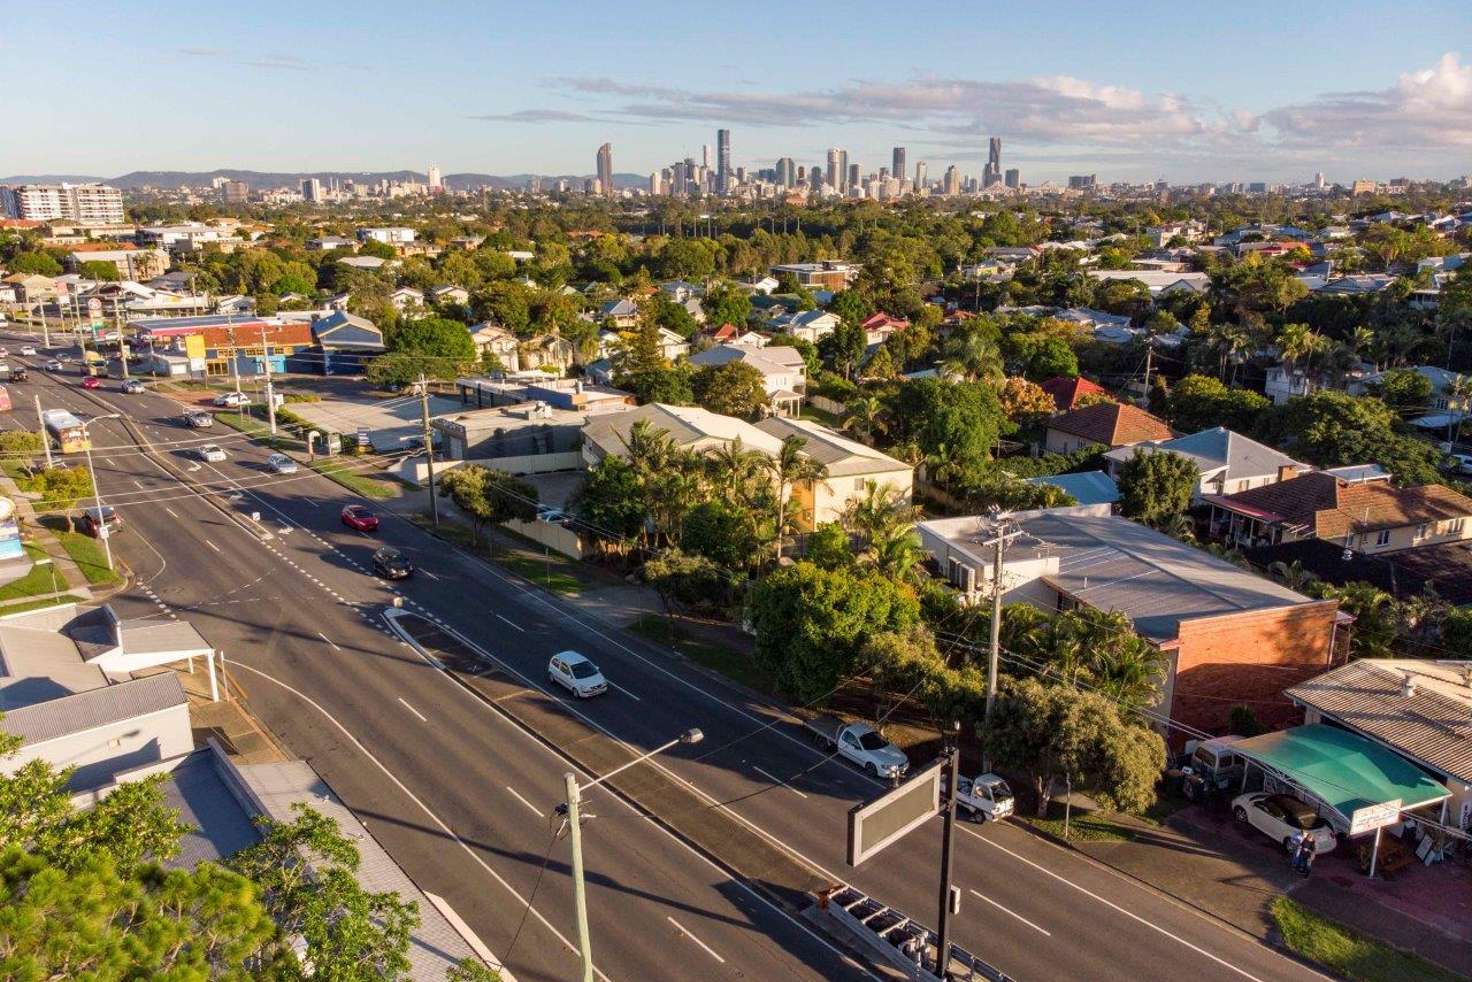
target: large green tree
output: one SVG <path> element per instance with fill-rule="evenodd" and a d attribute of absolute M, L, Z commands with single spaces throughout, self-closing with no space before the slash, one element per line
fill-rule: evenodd
<path fill-rule="evenodd" d="M 1189 507 L 1200 477 L 1199 468 L 1186 456 L 1168 452 L 1147 452 L 1137 449 L 1120 469 L 1119 480 L 1122 513 L 1129 517 L 1160 528 L 1184 513 Z"/>
<path fill-rule="evenodd" d="M 919 603 L 909 591 L 884 578 L 839 568 L 825 570 L 805 561 L 771 572 L 754 586 L 749 601 L 749 618 L 756 633 L 755 660 L 789 695 L 804 703 L 831 692 L 854 669 L 860 649 L 869 638 L 884 631 L 907 632 L 919 619 Z"/>
<path fill-rule="evenodd" d="M 471 520 L 473 540 L 478 544 L 484 527 L 489 524 L 499 524 L 512 519 L 527 521 L 535 520 L 538 492 L 535 487 L 509 474 L 477 465 L 466 465 L 446 472 L 439 477 L 438 494 L 449 497 Z"/>
<path fill-rule="evenodd" d="M 754 419 L 767 404 L 764 375 L 753 366 L 740 361 L 733 361 L 722 365 L 705 366 L 697 370 L 691 378 L 692 392 L 697 404 L 714 413 L 746 419 Z"/>
<path fill-rule="evenodd" d="M 1190 433 L 1217 426 L 1245 433 L 1255 428 L 1259 415 L 1269 408 L 1270 402 L 1263 396 L 1250 390 L 1230 389 L 1218 379 L 1200 375 L 1187 375 L 1171 387 L 1165 401 L 1164 415 L 1178 431 Z"/>

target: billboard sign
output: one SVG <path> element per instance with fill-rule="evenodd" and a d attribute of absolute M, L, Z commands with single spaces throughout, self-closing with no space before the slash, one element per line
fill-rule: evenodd
<path fill-rule="evenodd" d="M 847 861 L 850 866 L 857 866 L 941 812 L 942 778 L 945 763 L 942 759 L 896 788 L 867 803 L 858 805 L 849 811 Z"/>

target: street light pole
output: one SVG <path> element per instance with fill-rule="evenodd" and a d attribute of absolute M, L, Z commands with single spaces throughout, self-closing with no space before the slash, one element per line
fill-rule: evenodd
<path fill-rule="evenodd" d="M 571 842 L 575 908 L 579 946 L 582 962 L 582 982 L 593 982 L 594 973 L 588 920 L 580 822 L 580 806 L 582 794 L 626 770 L 678 744 L 698 744 L 704 738 L 701 730 L 693 728 L 674 739 L 618 767 L 582 787 L 577 784 L 576 775 L 570 771 L 565 774 L 566 802 L 557 810 L 566 815 Z"/>
<path fill-rule="evenodd" d="M 433 526 L 438 528 L 439 520 L 433 458 L 434 452 L 430 420 L 427 381 L 425 376 L 422 372 L 418 382 L 421 407 L 423 436 L 426 455 L 428 478 L 428 486 Z"/>
<path fill-rule="evenodd" d="M 951 919 L 953 899 L 953 853 L 954 831 L 957 806 L 959 746 L 955 738 L 959 731 L 959 723 L 953 723 L 951 733 L 947 734 L 946 758 L 946 798 L 943 804 L 943 833 L 939 905 L 936 974 L 940 979 L 947 979 L 951 950 Z"/>
<path fill-rule="evenodd" d="M 89 476 L 93 486 L 94 509 L 97 514 L 97 535 L 103 542 L 108 570 L 113 572 L 114 566 L 110 545 L 110 532 L 102 510 L 103 506 L 100 497 L 100 490 L 93 465 L 91 446 L 90 425 L 99 420 L 120 418 L 121 414 L 114 413 L 93 417 L 83 422 L 81 427 L 85 438 L 84 444 Z"/>

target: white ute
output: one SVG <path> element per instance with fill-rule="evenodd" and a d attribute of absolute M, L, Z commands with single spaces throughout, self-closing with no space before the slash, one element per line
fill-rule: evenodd
<path fill-rule="evenodd" d="M 861 722 L 847 723 L 829 714 L 808 721 L 805 725 L 814 741 L 859 766 L 872 776 L 897 780 L 909 770 L 909 760 L 902 750 L 884 738 L 869 724 Z"/>
<path fill-rule="evenodd" d="M 956 799 L 959 810 L 975 820 L 981 822 L 1001 820 L 1012 815 L 1015 807 L 1015 800 L 1010 787 L 1004 779 L 993 773 L 989 772 L 970 779 L 963 775 L 958 777 L 958 787 Z"/>

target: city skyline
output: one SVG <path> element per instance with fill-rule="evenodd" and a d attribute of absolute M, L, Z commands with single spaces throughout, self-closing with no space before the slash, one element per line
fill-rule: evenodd
<path fill-rule="evenodd" d="M 1141 13 L 1152 26 L 1153 57 L 1122 62 L 1117 54 L 1143 44 L 1134 24 L 1070 18 L 1066 9 L 1017 14 L 983 33 L 962 27 L 905 38 L 864 21 L 871 4 L 855 3 L 855 26 L 806 38 L 804 73 L 794 73 L 764 37 L 766 5 L 694 22 L 662 16 L 666 4 L 645 2 L 620 11 L 588 10 L 552 1 L 533 18 L 507 19 L 476 8 L 433 10 L 383 36 L 357 27 L 323 34 L 306 54 L 288 29 L 294 8 L 268 1 L 244 18 L 179 6 L 165 37 L 150 33 L 150 71 L 138 72 L 139 5 L 82 3 L 98 30 L 76 33 L 38 9 L 12 12 L 3 49 L 17 80 L 10 126 L 25 137 L 0 146 L 0 174 L 119 175 L 136 169 L 394 170 L 428 158 L 454 172 L 589 174 L 588 149 L 606 141 L 619 148 L 620 173 L 646 174 L 686 156 L 700 161 L 715 129 L 732 130 L 728 170 L 772 167 L 781 156 L 815 162 L 829 146 L 846 147 L 850 160 L 876 172 L 897 145 L 938 173 L 950 165 L 981 175 L 992 135 L 1009 147 L 1009 162 L 1035 183 L 1085 172 L 1123 181 L 1307 181 L 1319 170 L 1338 183 L 1361 177 L 1452 178 L 1466 172 L 1472 144 L 1472 63 L 1446 39 L 1472 35 L 1472 8 L 1446 0 L 1430 0 L 1409 29 L 1379 30 L 1389 6 L 1348 2 L 1335 22 L 1258 3 L 1223 12 L 1185 11 L 1160 3 Z M 86 106 L 147 105 L 166 98 L 170 120 L 142 141 L 129 114 L 79 110 Z M 446 47 L 451 37 L 497 52 L 471 69 Z M 921 4 L 906 14 L 922 24 L 947 16 L 946 7 Z M 48 67 L 58 59 L 92 69 L 59 77 Z M 1274 31 L 1261 31 L 1253 7 L 1273 12 Z M 187 86 L 158 87 L 159 72 L 190 79 Z M 380 86 L 359 85 L 364 66 L 370 67 Z M 660 23 L 658 39 L 639 25 Z M 30 93 L 24 79 L 48 80 Z M 364 14 L 389 7 L 369 0 Z"/>

